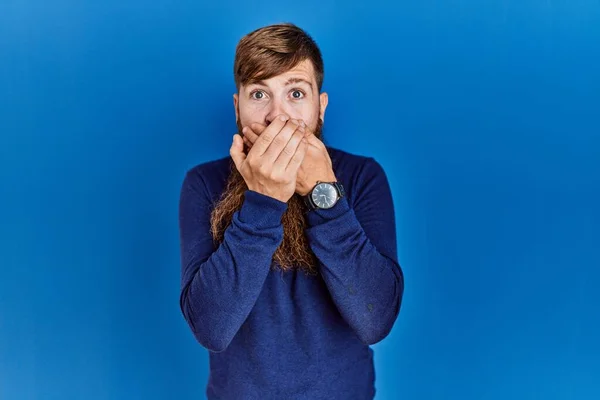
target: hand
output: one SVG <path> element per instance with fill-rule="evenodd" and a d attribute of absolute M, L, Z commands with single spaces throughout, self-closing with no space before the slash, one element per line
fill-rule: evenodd
<path fill-rule="evenodd" d="M 305 156 L 298 170 L 295 192 L 301 195 L 305 195 L 309 193 L 318 181 L 327 182 L 333 182 L 337 180 L 333 171 L 332 164 L 329 154 L 323 142 L 316 137 L 316 136 L 306 128 L 305 137 L 308 143 L 308 148 Z M 244 129 L 244 142 L 250 150 L 263 133 L 266 132 L 267 127 L 264 124 L 254 123 Z M 300 120 L 300 125 L 305 127 L 305 123 Z"/>
<path fill-rule="evenodd" d="M 307 141 L 303 139 L 304 133 L 304 128 L 286 116 L 279 116 L 269 126 L 264 129 L 260 138 L 256 140 L 251 150 L 245 155 L 243 147 L 243 141 L 240 135 L 236 133 L 233 137 L 230 153 L 237 169 L 244 179 L 249 189 L 285 202 L 291 198 L 295 189 L 298 170 L 305 156 L 308 145 Z"/>

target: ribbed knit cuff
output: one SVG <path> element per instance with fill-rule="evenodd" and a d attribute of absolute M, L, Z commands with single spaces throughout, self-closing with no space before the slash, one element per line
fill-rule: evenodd
<path fill-rule="evenodd" d="M 337 218 L 346 212 L 350 210 L 350 207 L 346 195 L 345 197 L 340 198 L 336 204 L 332 208 L 328 209 L 316 209 L 308 212 L 307 217 L 309 227 L 310 226 L 316 226 L 324 223 L 330 220 Z"/>
<path fill-rule="evenodd" d="M 244 223 L 251 224 L 258 228 L 270 228 L 280 226 L 283 214 L 287 208 L 287 203 L 249 189 L 245 191 L 243 204 L 239 212 L 239 220 Z"/>

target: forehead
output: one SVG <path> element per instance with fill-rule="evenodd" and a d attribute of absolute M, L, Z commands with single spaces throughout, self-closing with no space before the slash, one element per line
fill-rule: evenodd
<path fill-rule="evenodd" d="M 246 86 L 250 86 L 254 84 L 275 85 L 283 85 L 287 82 L 292 78 L 298 78 L 306 80 L 313 86 L 314 81 L 315 83 L 314 69 L 311 60 L 304 60 L 291 69 L 283 73 L 267 79 L 260 81 L 250 81 Z"/>
<path fill-rule="evenodd" d="M 288 71 L 275 77 L 281 77 L 285 76 L 287 77 L 296 74 L 306 75 L 304 77 L 312 79 L 314 76 L 314 69 L 311 60 L 303 60 L 302 62 L 298 63 L 295 67 Z"/>

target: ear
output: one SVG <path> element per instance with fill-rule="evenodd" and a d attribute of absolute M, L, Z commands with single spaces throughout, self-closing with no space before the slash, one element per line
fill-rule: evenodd
<path fill-rule="evenodd" d="M 239 119 L 238 108 L 239 101 L 239 97 L 237 93 L 235 93 L 234 95 L 233 93 L 234 107 L 236 118 L 236 123 L 237 123 Z"/>
<path fill-rule="evenodd" d="M 326 108 L 328 104 L 328 95 L 326 92 L 322 92 L 320 95 L 320 118 L 324 123 L 324 116 Z"/>

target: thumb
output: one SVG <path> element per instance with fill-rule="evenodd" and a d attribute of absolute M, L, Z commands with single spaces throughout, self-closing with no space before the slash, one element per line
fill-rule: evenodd
<path fill-rule="evenodd" d="M 233 139 L 232 144 L 230 148 L 230 154 L 237 168 L 239 172 L 242 164 L 246 158 L 246 155 L 243 150 L 243 140 L 240 135 L 236 133 L 233 135 Z"/>
<path fill-rule="evenodd" d="M 258 135 L 262 134 L 262 132 L 266 129 L 266 125 L 265 125 L 258 123 L 253 123 L 249 126 L 252 130 L 254 132 Z"/>
<path fill-rule="evenodd" d="M 308 143 L 309 144 L 316 147 L 323 147 L 323 143 L 315 134 L 311 132 L 307 132 L 304 137 L 305 137 Z"/>

